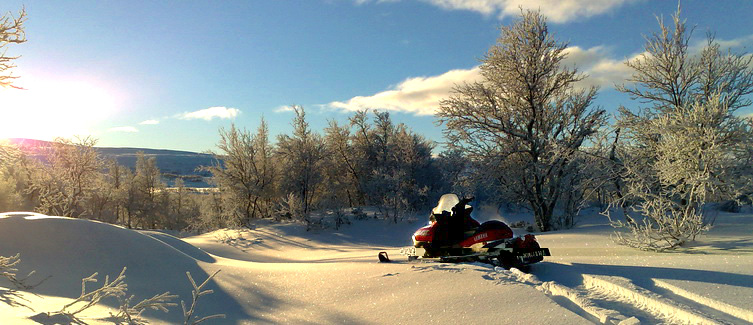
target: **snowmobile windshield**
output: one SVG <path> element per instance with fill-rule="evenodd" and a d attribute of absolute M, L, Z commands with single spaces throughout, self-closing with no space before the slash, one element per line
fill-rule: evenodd
<path fill-rule="evenodd" d="M 443 211 L 452 212 L 452 208 L 460 202 L 459 197 L 455 194 L 444 194 L 440 199 L 437 206 L 432 210 L 432 214 L 441 214 Z"/>

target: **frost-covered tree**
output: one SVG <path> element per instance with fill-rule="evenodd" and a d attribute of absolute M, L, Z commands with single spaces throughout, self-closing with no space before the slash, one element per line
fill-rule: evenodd
<path fill-rule="evenodd" d="M 20 189 L 18 164 L 24 159 L 23 154 L 15 145 L 0 142 L 0 212 L 17 210 L 23 208 L 23 197 Z"/>
<path fill-rule="evenodd" d="M 13 87 L 13 81 L 18 77 L 12 75 L 10 70 L 15 67 L 14 61 L 19 57 L 7 56 L 6 52 L 10 44 L 19 44 L 26 41 L 24 23 L 26 20 L 26 12 L 22 8 L 17 17 L 15 17 L 9 13 L 0 17 L 0 87 Z"/>
<path fill-rule="evenodd" d="M 332 120 L 326 130 L 325 143 L 327 162 L 324 169 L 326 177 L 325 198 L 329 200 L 339 197 L 341 204 L 350 206 L 371 205 L 379 207 L 383 217 L 396 221 L 403 213 L 425 207 L 434 189 L 438 189 L 441 176 L 435 165 L 431 155 L 434 144 L 423 137 L 413 132 L 403 124 L 394 124 L 389 113 L 376 111 L 372 114 L 365 110 L 357 112 L 349 118 L 349 125 L 340 125 Z"/>
<path fill-rule="evenodd" d="M 336 208 L 340 208 L 344 206 L 355 206 L 364 203 L 365 198 L 361 187 L 362 175 L 363 171 L 355 157 L 350 128 L 339 124 L 332 119 L 325 131 L 326 166 L 325 170 L 327 187 L 325 196 L 329 206 Z"/>
<path fill-rule="evenodd" d="M 335 228 L 339 228 L 342 225 L 350 222 L 345 213 L 345 208 L 354 206 L 358 200 L 362 197 L 355 168 L 351 153 L 350 134 L 349 128 L 340 125 L 332 119 L 325 131 L 324 141 L 325 145 L 324 181 L 321 206 L 334 214 L 335 224 Z"/>
<path fill-rule="evenodd" d="M 40 164 L 40 170 L 33 177 L 31 181 L 33 190 L 38 193 L 39 204 L 36 209 L 39 212 L 50 215 L 57 215 L 69 217 L 78 217 L 88 212 L 86 208 L 86 202 L 96 190 L 96 181 L 101 169 L 102 162 L 98 152 L 94 147 L 97 140 L 90 137 L 85 137 L 74 140 L 58 138 L 54 141 L 45 156 L 47 160 L 47 164 Z"/>
<path fill-rule="evenodd" d="M 307 221 L 308 215 L 316 205 L 318 197 L 321 193 L 324 177 L 323 168 L 325 152 L 324 139 L 317 133 L 313 132 L 305 118 L 304 108 L 300 106 L 293 106 L 295 116 L 292 122 L 293 130 L 293 135 L 278 135 L 277 154 L 282 171 L 280 183 L 280 193 L 292 194 L 300 201 L 303 215 L 293 217 L 300 217 Z"/>
<path fill-rule="evenodd" d="M 624 135 L 618 161 L 624 182 L 623 195 L 617 203 L 633 202 L 632 209 L 646 217 L 638 221 L 629 217 L 615 225 L 627 228 L 630 232 L 617 234 L 618 242 L 641 249 L 660 250 L 676 248 L 704 231 L 708 224 L 703 211 L 705 203 L 733 197 L 740 189 L 740 157 L 746 153 L 751 136 L 751 122 L 735 115 L 735 111 L 752 103 L 748 97 L 753 91 L 753 57 L 721 51 L 710 34 L 706 46 L 696 56 L 688 49 L 692 31 L 688 31 L 678 9 L 673 18 L 674 28 L 667 26 L 659 17 L 659 31 L 646 37 L 645 52 L 637 58 L 626 63 L 634 71 L 629 84 L 618 88 L 646 105 L 635 112 L 621 106 L 617 126 Z"/>
<path fill-rule="evenodd" d="M 605 122 L 605 110 L 591 107 L 597 88 L 577 89 L 574 85 L 586 77 L 575 70 L 564 66 L 566 44 L 557 42 L 548 29 L 545 17 L 538 12 L 524 11 L 520 20 L 509 26 L 503 26 L 497 42 L 482 59 L 481 70 L 482 81 L 456 86 L 451 97 L 442 101 L 437 117 L 446 126 L 445 135 L 450 146 L 464 150 L 472 160 L 487 162 L 489 167 L 500 166 L 487 171 L 508 190 L 515 200 L 527 202 L 533 210 L 537 226 L 542 231 L 553 230 L 552 216 L 564 193 L 568 191 L 567 174 L 573 166 L 574 157 L 583 145 Z"/>
<path fill-rule="evenodd" d="M 378 166 L 374 173 L 375 188 L 382 189 L 376 191 L 381 200 L 385 217 L 391 218 L 393 222 L 397 222 L 402 212 L 412 212 L 418 208 L 427 206 L 431 188 L 440 178 L 430 156 L 434 145 L 421 136 L 409 131 L 404 124 L 398 124 L 393 130 L 386 145 L 387 149 L 384 164 Z"/>
<path fill-rule="evenodd" d="M 245 224 L 256 218 L 266 217 L 270 215 L 275 195 L 276 170 L 273 160 L 274 149 L 269 140 L 269 129 L 263 118 L 255 134 L 245 130 L 239 130 L 232 124 L 229 130 L 220 129 L 220 141 L 217 146 L 222 152 L 215 155 L 217 163 L 207 169 L 212 173 L 214 180 L 221 192 L 224 205 L 222 211 L 226 214 L 225 218 L 237 224 Z"/>
<path fill-rule="evenodd" d="M 402 214 L 425 206 L 435 184 L 440 178 L 432 159 L 431 154 L 434 144 L 423 137 L 413 132 L 403 124 L 394 124 L 388 112 L 375 111 L 371 120 L 368 111 L 363 110 L 350 117 L 350 131 L 343 127 L 339 134 L 340 140 L 336 151 L 347 167 L 346 171 L 353 186 L 351 191 L 358 194 L 352 196 L 354 203 L 373 205 L 379 207 L 383 217 L 397 221 Z"/>
<path fill-rule="evenodd" d="M 166 211 L 168 194 L 165 190 L 166 186 L 162 180 L 160 171 L 156 164 L 156 157 L 148 157 L 142 152 L 138 152 L 137 157 L 135 170 L 131 185 L 134 190 L 137 215 L 141 227 L 149 229 L 155 229 L 159 227 L 164 227 L 165 215 Z"/>

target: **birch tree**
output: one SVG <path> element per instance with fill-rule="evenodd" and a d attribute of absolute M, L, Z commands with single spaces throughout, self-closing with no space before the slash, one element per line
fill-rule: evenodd
<path fill-rule="evenodd" d="M 537 11 L 521 12 L 521 18 L 510 26 L 503 26 L 497 42 L 482 59 L 481 70 L 482 81 L 455 86 L 452 97 L 442 101 L 438 116 L 440 123 L 446 125 L 445 135 L 451 147 L 457 147 L 467 152 L 470 159 L 492 161 L 497 166 L 511 166 L 505 170 L 490 170 L 501 184 L 511 191 L 515 199 L 528 203 L 533 210 L 537 226 L 542 231 L 553 230 L 552 216 L 564 192 L 568 190 L 563 181 L 575 155 L 581 147 L 605 122 L 605 111 L 592 105 L 597 92 L 597 88 L 577 89 L 575 84 L 587 77 L 561 64 L 566 56 L 567 43 L 559 43 L 549 31 L 545 17 Z"/>
<path fill-rule="evenodd" d="M 273 148 L 269 141 L 269 129 L 263 118 L 255 134 L 245 130 L 241 130 L 232 125 L 229 130 L 220 129 L 220 141 L 217 146 L 222 152 L 215 155 L 218 163 L 209 169 L 221 191 L 224 204 L 222 211 L 228 219 L 240 224 L 247 223 L 252 219 L 269 216 L 275 195 L 276 169 L 273 163 Z"/>
<path fill-rule="evenodd" d="M 279 135 L 278 140 L 277 151 L 285 176 L 280 182 L 281 193 L 293 194 L 301 204 L 303 216 L 295 216 L 307 220 L 308 215 L 315 206 L 317 198 L 320 193 L 324 178 L 323 167 L 325 151 L 325 145 L 322 137 L 311 130 L 305 118 L 304 108 L 300 106 L 294 106 L 295 117 L 292 122 L 293 129 L 293 135 Z"/>

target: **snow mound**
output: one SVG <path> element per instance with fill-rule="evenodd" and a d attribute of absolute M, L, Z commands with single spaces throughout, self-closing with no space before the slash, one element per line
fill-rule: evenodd
<path fill-rule="evenodd" d="M 160 236 L 159 240 L 136 231 L 96 221 L 47 216 L 27 213 L 7 213 L 0 215 L 0 256 L 10 256 L 20 253 L 21 262 L 18 266 L 19 274 L 25 274 L 36 269 L 36 273 L 29 281 L 33 283 L 49 276 L 45 282 L 33 290 L 34 293 L 50 296 L 76 298 L 81 294 L 81 279 L 98 272 L 99 284 L 88 284 L 87 288 L 98 288 L 108 274 L 112 279 L 119 274 L 123 267 L 127 267 L 126 280 L 129 295 L 135 295 L 138 301 L 168 291 L 190 302 L 192 292 L 185 272 L 190 272 L 196 281 L 202 281 L 209 276 L 193 256 L 205 258 L 212 258 L 198 249 L 174 237 Z M 206 305 L 216 305 L 209 308 L 220 313 L 230 299 L 213 285 L 208 287 L 215 290 L 212 298 L 205 301 Z M 169 315 L 157 313 L 149 315 L 156 317 L 165 317 L 171 321 L 180 319 L 180 311 L 174 309 Z M 116 301 L 102 301 L 113 307 Z"/>

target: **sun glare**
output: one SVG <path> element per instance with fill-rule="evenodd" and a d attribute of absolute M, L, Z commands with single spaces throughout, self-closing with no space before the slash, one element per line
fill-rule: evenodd
<path fill-rule="evenodd" d="M 24 76 L 23 89 L 0 89 L 0 138 L 28 138 L 44 140 L 51 140 L 56 137 L 70 137 L 74 135 L 96 135 L 95 125 L 104 121 L 117 110 L 117 100 L 115 95 L 105 87 L 97 83 L 85 80 L 69 80 L 35 79 L 30 76 Z"/>

